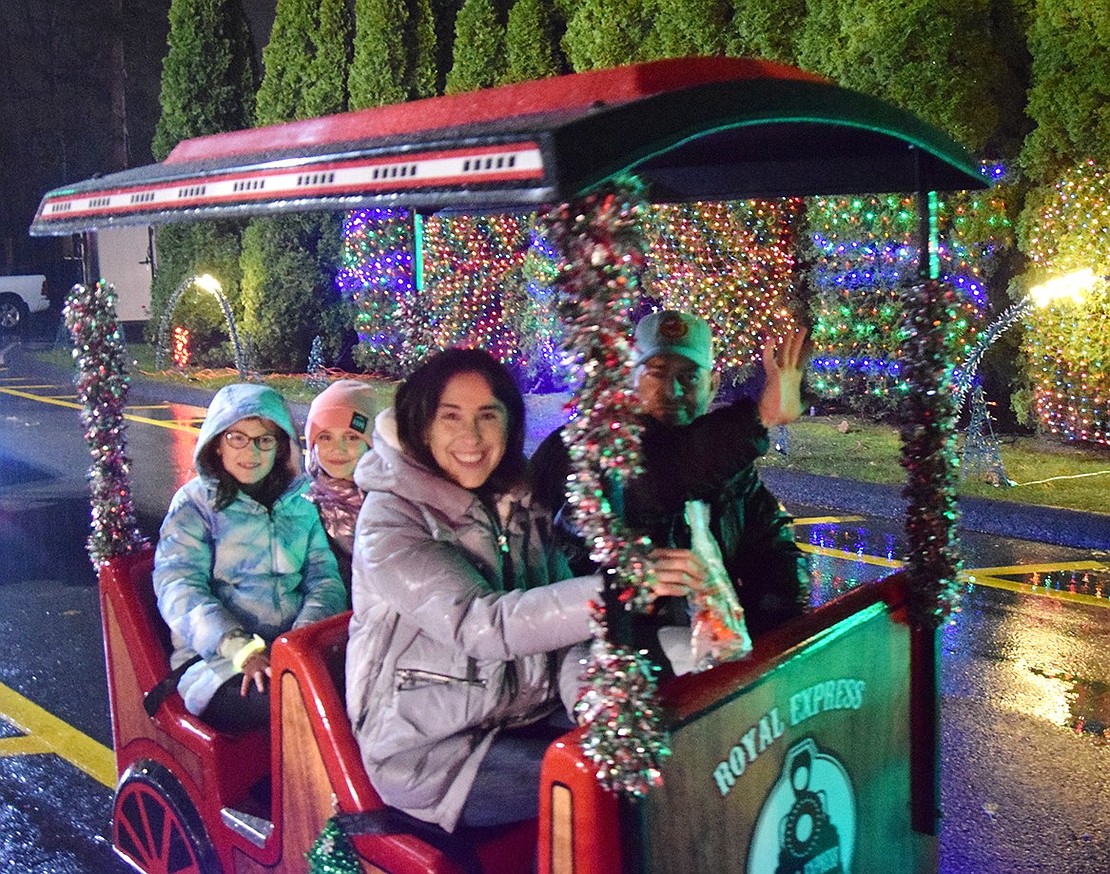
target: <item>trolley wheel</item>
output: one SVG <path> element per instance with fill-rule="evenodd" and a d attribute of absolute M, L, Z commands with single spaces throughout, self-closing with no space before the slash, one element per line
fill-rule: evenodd
<path fill-rule="evenodd" d="M 112 831 L 115 851 L 134 867 L 147 874 L 220 874 L 220 867 L 199 815 L 178 780 L 163 766 L 150 761 L 133 764 L 122 775 L 114 801 Z"/>

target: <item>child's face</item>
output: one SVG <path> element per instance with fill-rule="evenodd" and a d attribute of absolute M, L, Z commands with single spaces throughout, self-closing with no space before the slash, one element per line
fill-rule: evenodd
<path fill-rule="evenodd" d="M 338 479 L 351 480 L 358 461 L 369 447 L 358 432 L 350 428 L 327 428 L 319 432 L 314 447 L 319 464 L 329 476 Z"/>
<path fill-rule="evenodd" d="M 252 485 L 261 481 L 271 472 L 275 461 L 279 427 L 268 420 L 252 417 L 239 420 L 228 428 L 219 438 L 216 450 L 227 473 L 242 485 Z"/>

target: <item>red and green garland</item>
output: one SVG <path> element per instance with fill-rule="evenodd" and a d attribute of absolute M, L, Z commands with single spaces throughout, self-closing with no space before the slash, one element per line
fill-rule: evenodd
<path fill-rule="evenodd" d="M 115 309 L 115 293 L 110 285 L 100 280 L 91 290 L 77 284 L 71 291 L 64 310 L 65 323 L 72 336 L 78 370 L 76 385 L 85 437 L 93 458 L 87 477 L 90 485 L 92 530 L 86 547 L 94 567 L 112 557 L 132 553 L 146 543 L 137 525 L 130 483 L 130 461 L 126 453 L 124 412 L 129 385 L 123 336 Z"/>
<path fill-rule="evenodd" d="M 557 305 L 566 327 L 566 359 L 578 385 L 572 405 L 577 414 L 562 431 L 572 459 L 567 491 L 575 522 L 605 578 L 607 601 L 633 610 L 647 602 L 649 566 L 645 560 L 651 541 L 631 535 L 609 501 L 610 486 L 636 475 L 640 468 L 640 429 L 636 422 L 637 405 L 631 387 L 630 324 L 637 300 L 644 255 L 640 224 L 645 206 L 639 181 L 629 178 L 553 210 L 545 219 L 546 238 L 558 254 Z M 575 712 L 586 727 L 582 745 L 603 787 L 636 797 L 661 782 L 660 761 L 670 754 L 669 740 L 655 705 L 654 668 L 644 657 L 614 640 L 612 618 L 599 603 L 595 608 L 595 638 Z"/>

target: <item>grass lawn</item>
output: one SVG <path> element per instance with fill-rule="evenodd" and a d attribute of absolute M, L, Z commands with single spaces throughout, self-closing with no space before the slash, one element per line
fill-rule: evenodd
<path fill-rule="evenodd" d="M 232 368 L 210 369 L 191 369 L 184 371 L 173 369 L 156 370 L 154 348 L 148 344 L 127 344 L 127 351 L 132 360 L 131 373 L 135 377 L 173 384 L 200 387 L 214 391 L 228 384 L 241 381 L 238 372 Z M 261 381 L 277 390 L 291 403 L 309 403 L 320 390 L 306 386 L 304 374 L 264 374 Z M 367 384 L 379 393 L 378 401 L 383 406 L 390 404 L 397 382 L 383 379 L 367 379 Z M 48 362 L 68 367 L 75 366 L 70 352 L 59 349 L 36 351 L 36 357 Z M 337 378 L 349 374 L 331 374 Z M 363 378 L 356 375 L 350 375 L 355 378 Z"/>
<path fill-rule="evenodd" d="M 1019 437 L 1005 435 L 1000 438 L 1000 452 L 1006 476 L 1017 485 L 1006 487 L 969 479 L 959 481 L 959 494 L 1106 514 L 1110 513 L 1110 448 L 1060 443 L 1040 437 Z M 896 484 L 904 483 L 905 473 L 899 464 L 900 440 L 896 428 L 853 417 L 837 416 L 805 417 L 788 427 L 788 455 L 772 451 L 762 463 L 767 466 L 827 475 L 857 481 Z M 958 450 L 963 448 L 963 434 L 958 437 Z"/>

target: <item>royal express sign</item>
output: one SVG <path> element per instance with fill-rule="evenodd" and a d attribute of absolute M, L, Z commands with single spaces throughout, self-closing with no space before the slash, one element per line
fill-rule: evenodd
<path fill-rule="evenodd" d="M 886 604 L 879 601 L 836 624 L 774 661 L 760 677 L 672 727 L 673 756 L 664 767 L 664 785 L 648 795 L 643 805 L 642 869 L 655 874 L 689 874 L 693 872 L 746 872 L 750 874 L 832 874 L 836 872 L 914 871 L 909 802 L 908 627 L 893 618 Z"/>

